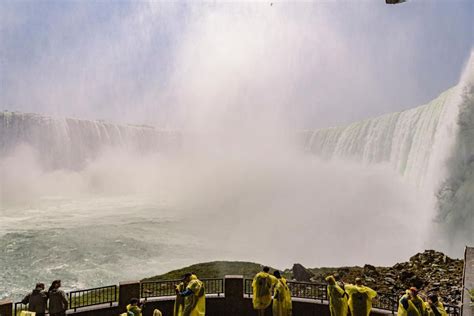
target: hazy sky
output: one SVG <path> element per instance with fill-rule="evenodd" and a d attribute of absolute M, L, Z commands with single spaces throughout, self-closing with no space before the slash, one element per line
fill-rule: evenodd
<path fill-rule="evenodd" d="M 186 117 L 197 115 L 204 119 L 215 113 L 237 113 L 241 118 L 264 109 L 262 113 L 275 113 L 303 126 L 320 127 L 338 124 L 412 107 L 429 101 L 448 88 L 456 84 L 474 43 L 474 1 L 429 1 L 411 0 L 399 5 L 386 5 L 383 0 L 345 2 L 341 1 L 291 2 L 272 1 L 244 2 L 209 2 L 205 3 L 114 1 L 15 1 L 1 0 L 0 8 L 0 109 L 148 124 L 173 125 L 177 114 Z"/>

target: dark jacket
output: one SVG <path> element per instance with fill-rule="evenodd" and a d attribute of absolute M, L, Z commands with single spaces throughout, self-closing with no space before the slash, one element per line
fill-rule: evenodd
<path fill-rule="evenodd" d="M 68 300 L 65 292 L 59 289 L 53 289 L 49 291 L 49 313 L 52 314 L 56 313 L 60 313 L 67 310 L 68 306 Z"/>
<path fill-rule="evenodd" d="M 25 296 L 23 300 L 22 301 L 23 304 L 28 304 L 28 310 L 33 312 L 40 313 L 45 313 L 47 305 L 47 298 L 48 300 L 47 292 L 43 290 L 39 289 L 34 289 L 32 292 Z"/>

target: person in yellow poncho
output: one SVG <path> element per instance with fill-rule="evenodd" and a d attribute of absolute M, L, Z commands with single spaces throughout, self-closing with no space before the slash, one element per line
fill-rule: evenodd
<path fill-rule="evenodd" d="M 205 316 L 205 291 L 204 284 L 198 279 L 196 275 L 190 273 L 185 275 L 184 283 L 185 281 L 187 284 L 185 290 L 179 294 L 184 297 L 184 301 L 183 316 Z"/>
<path fill-rule="evenodd" d="M 274 276 L 277 280 L 274 289 L 274 293 L 272 306 L 273 316 L 291 316 L 292 312 L 292 308 L 291 293 L 288 287 L 286 279 L 282 277 L 279 271 L 274 271 Z"/>
<path fill-rule="evenodd" d="M 427 302 L 425 302 L 426 314 L 428 316 L 446 316 L 448 315 L 443 305 L 439 300 L 437 295 L 431 293 L 428 297 Z"/>
<path fill-rule="evenodd" d="M 328 296 L 329 300 L 329 304 L 330 312 L 331 316 L 346 316 L 348 311 L 348 295 L 336 282 L 334 276 L 330 276 L 326 277 L 325 281 L 326 280 L 328 284 L 327 289 Z"/>
<path fill-rule="evenodd" d="M 343 284 L 344 289 L 348 293 L 349 297 L 348 303 L 352 316 L 369 316 L 372 306 L 372 301 L 377 295 L 376 291 L 370 288 L 363 285 L 360 278 L 356 278 L 355 285 L 349 284 L 345 285 Z"/>
<path fill-rule="evenodd" d="M 269 307 L 272 301 L 272 290 L 276 282 L 276 278 L 269 274 L 270 268 L 265 266 L 262 271 L 256 274 L 254 278 L 252 283 L 253 297 L 252 301 L 253 303 L 253 308 L 257 310 L 259 315 L 265 315 L 265 309 Z"/>
<path fill-rule="evenodd" d="M 184 307 L 185 303 L 185 297 L 180 295 L 180 294 L 186 290 L 187 283 L 186 280 L 188 278 L 192 275 L 190 273 L 184 275 L 183 278 L 182 282 L 181 282 L 177 285 L 175 290 L 176 292 L 176 297 L 173 311 L 173 315 L 176 316 L 183 316 Z"/>
<path fill-rule="evenodd" d="M 126 307 L 127 311 L 127 315 L 140 316 L 142 316 L 142 310 L 139 305 L 140 303 L 139 299 L 137 298 L 132 298 L 130 301 L 130 305 L 129 303 Z"/>
<path fill-rule="evenodd" d="M 418 296 L 418 292 L 417 288 L 413 287 L 407 290 L 405 295 L 403 295 L 399 301 L 399 304 L 397 314 L 400 316 L 425 316 L 426 311 L 426 307 L 424 301 Z"/>

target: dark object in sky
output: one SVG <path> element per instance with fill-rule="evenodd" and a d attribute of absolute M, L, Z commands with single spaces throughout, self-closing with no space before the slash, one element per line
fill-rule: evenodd
<path fill-rule="evenodd" d="M 397 4 L 402 3 L 407 1 L 405 0 L 385 0 L 386 4 Z"/>

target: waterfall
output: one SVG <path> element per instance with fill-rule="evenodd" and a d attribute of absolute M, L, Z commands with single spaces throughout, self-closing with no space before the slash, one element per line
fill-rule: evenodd
<path fill-rule="evenodd" d="M 432 217 L 438 238 L 433 246 L 457 256 L 464 245 L 474 243 L 474 60 L 472 56 L 467 69 L 458 85 L 442 93 L 429 103 L 407 110 L 357 122 L 344 126 L 315 130 L 307 130 L 299 133 L 306 152 L 324 160 L 339 159 L 354 161 L 366 165 L 387 165 L 424 193 L 428 192 L 434 202 Z M 44 115 L 12 112 L 0 112 L 0 158 L 7 156 L 18 144 L 26 144 L 36 151 L 40 163 L 48 169 L 80 169 L 99 155 L 105 147 L 119 147 L 141 154 L 161 152 L 181 146 L 185 140 L 192 145 L 202 148 L 194 143 L 191 133 L 163 130 L 148 126 L 127 125 L 67 118 L 56 118 Z"/>
<path fill-rule="evenodd" d="M 426 175 L 434 147 L 436 132 L 447 114 L 446 104 L 450 103 L 454 89 L 450 89 L 429 103 L 410 110 L 388 114 L 377 118 L 364 120 L 345 126 L 304 132 L 306 150 L 326 159 L 339 158 L 353 160 L 367 164 L 389 163 L 392 168 L 415 183 L 421 185 Z"/>
<path fill-rule="evenodd" d="M 100 151 L 107 147 L 123 147 L 139 153 L 146 153 L 166 150 L 176 146 L 180 143 L 180 134 L 174 131 L 160 130 L 155 127 L 118 124 L 100 121 L 93 121 L 68 118 L 57 118 L 38 114 L 9 112 L 0 112 L 0 157 L 7 155 L 20 144 L 29 145 L 37 154 L 41 164 L 48 169 L 79 169 L 98 155 Z"/>
<path fill-rule="evenodd" d="M 357 122 L 344 126 L 303 132 L 302 136 L 306 151 L 323 159 L 345 159 L 359 162 L 368 165 L 385 163 L 410 182 L 415 184 L 420 190 L 430 190 L 436 204 L 433 245 L 455 255 L 460 254 L 465 244 L 474 244 L 474 53 L 468 63 L 467 68 L 458 85 L 446 91 L 427 104 L 411 109 Z"/>

